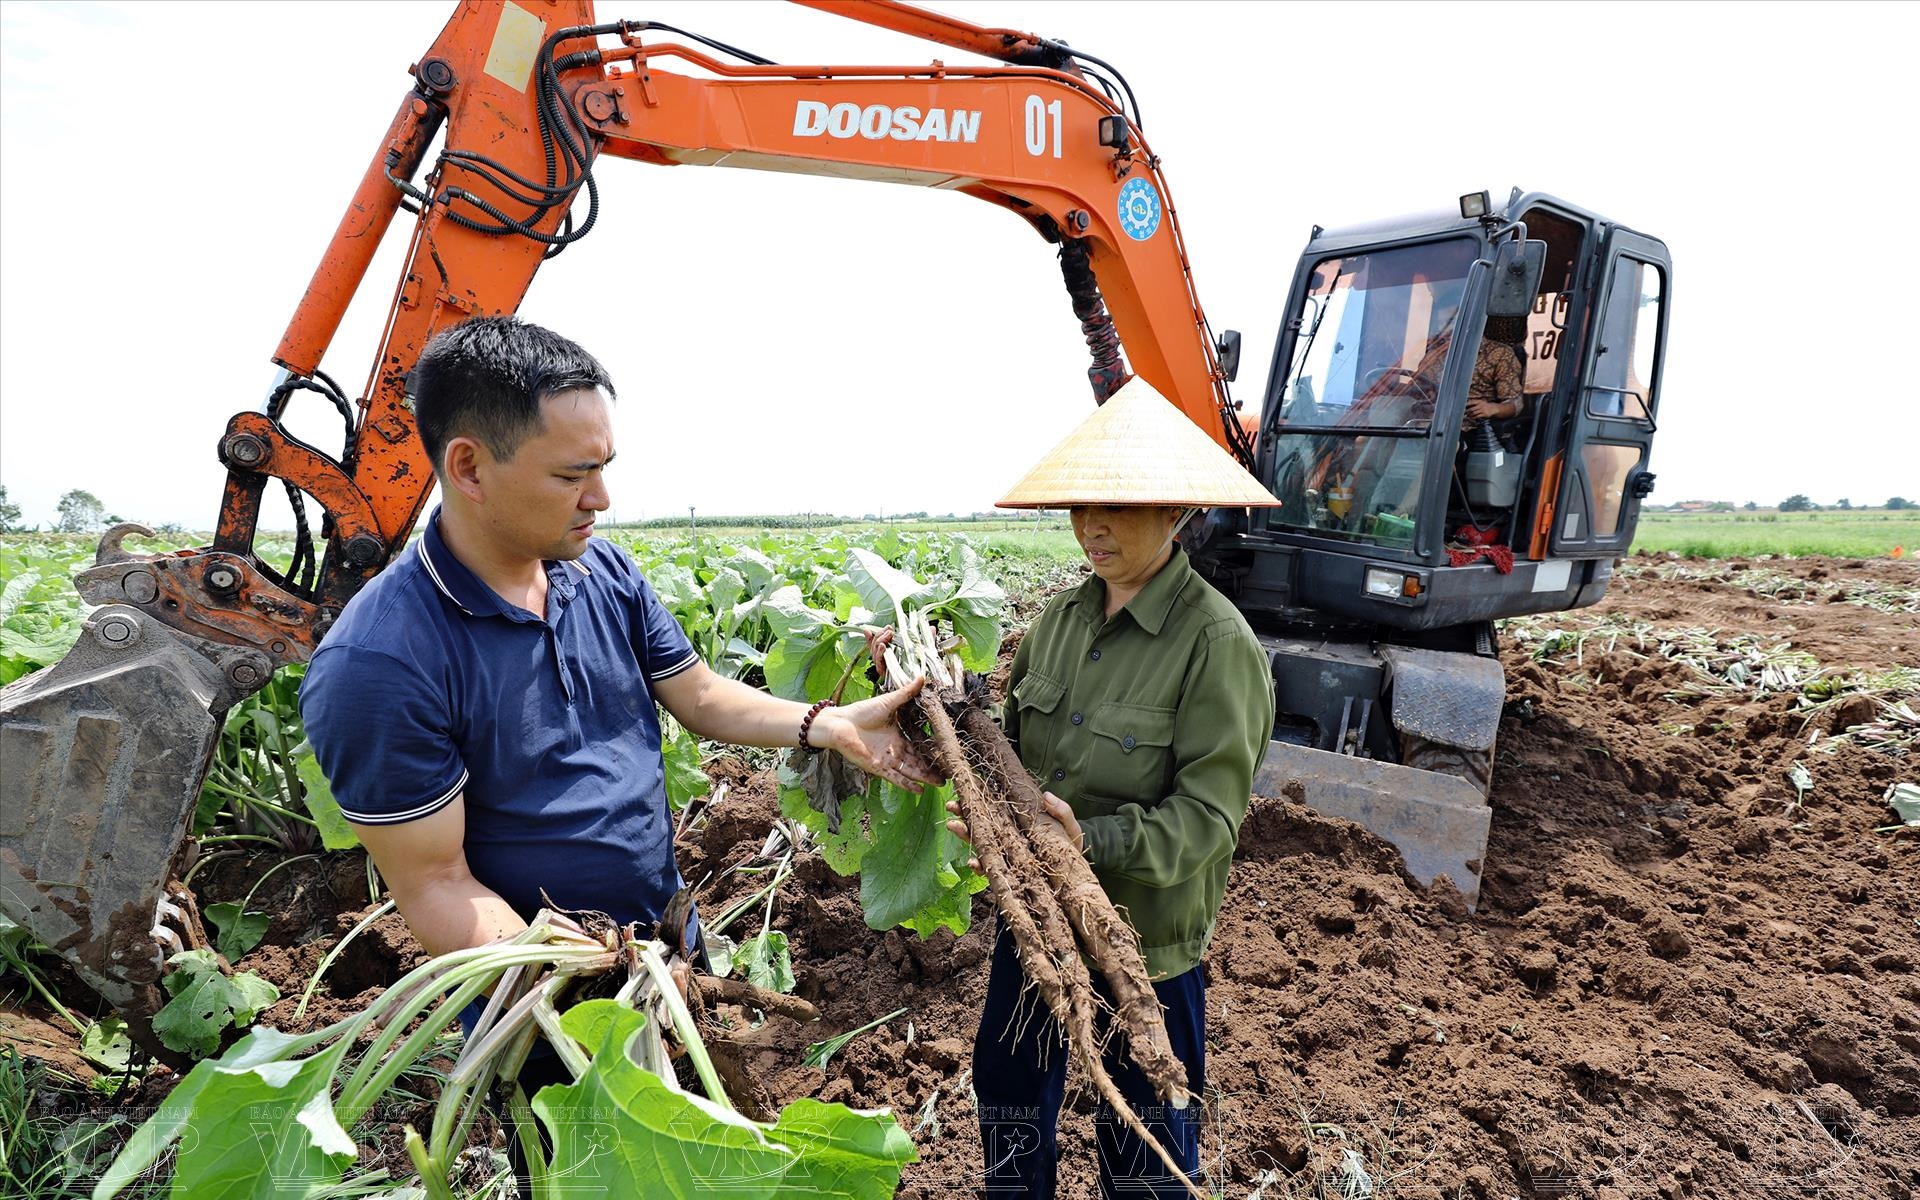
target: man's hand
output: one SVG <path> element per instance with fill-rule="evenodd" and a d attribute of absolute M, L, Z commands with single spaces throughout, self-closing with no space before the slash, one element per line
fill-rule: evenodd
<path fill-rule="evenodd" d="M 925 786 L 943 782 L 902 736 L 896 721 L 896 712 L 918 695 L 925 683 L 924 677 L 899 690 L 843 707 L 823 709 L 815 718 L 808 735 L 810 745 L 839 752 L 870 775 L 878 775 L 917 794 Z"/>

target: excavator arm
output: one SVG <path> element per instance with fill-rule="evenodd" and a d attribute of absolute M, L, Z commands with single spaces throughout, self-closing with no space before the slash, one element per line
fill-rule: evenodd
<path fill-rule="evenodd" d="M 282 666 L 307 660 L 340 609 L 406 542 L 434 482 L 407 403 L 406 376 L 435 331 L 473 316 L 515 311 L 543 260 L 591 234 L 600 217 L 594 172 L 604 158 L 819 174 L 952 190 L 1005 207 L 1057 247 L 1071 304 L 1088 342 L 1096 401 L 1138 372 L 1226 447 L 1252 463 L 1215 342 L 1196 297 L 1175 212 L 1158 161 L 1096 60 L 1032 34 L 974 26 L 890 0 L 804 0 L 809 6 L 999 60 L 1000 65 L 778 65 L 709 38 L 640 21 L 597 22 L 587 0 L 464 1 L 424 56 L 273 356 L 282 376 L 260 407 L 232 416 L 218 445 L 228 476 L 213 544 L 168 555 L 134 555 L 121 544 L 138 526 L 111 529 L 77 586 L 98 608 L 69 658 L 0 692 L 0 909 L 63 955 L 143 1032 L 175 933 L 184 889 L 170 884 L 224 713 Z M 391 221 L 404 209 L 414 215 L 408 256 L 367 382 L 351 401 L 320 365 Z M 276 482 L 295 504 L 298 540 L 291 564 L 279 571 L 254 552 L 261 499 Z M 311 393 L 332 402 L 348 427 L 338 456 L 293 437 L 279 420 L 288 404 Z M 305 520 L 303 496 L 324 509 L 317 544 Z"/>

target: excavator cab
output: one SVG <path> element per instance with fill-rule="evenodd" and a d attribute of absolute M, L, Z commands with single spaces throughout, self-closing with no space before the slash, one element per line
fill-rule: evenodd
<path fill-rule="evenodd" d="M 1316 227 L 1295 273 L 1259 426 L 1257 474 L 1283 503 L 1203 539 L 1195 563 L 1247 613 L 1272 655 L 1280 721 L 1261 776 L 1263 791 L 1300 793 L 1315 808 L 1358 821 L 1394 843 L 1424 883 L 1444 873 L 1474 903 L 1490 817 L 1486 799 L 1504 691 L 1493 622 L 1503 617 L 1589 606 L 1603 597 L 1617 556 L 1626 551 L 1654 477 L 1648 470 L 1665 349 L 1670 263 L 1663 244 L 1551 196 L 1515 193 L 1497 212 L 1484 192 L 1462 198 L 1461 210 L 1332 231 Z M 1469 422 L 1464 413 L 1492 352 L 1517 357 L 1521 410 L 1510 419 Z"/>

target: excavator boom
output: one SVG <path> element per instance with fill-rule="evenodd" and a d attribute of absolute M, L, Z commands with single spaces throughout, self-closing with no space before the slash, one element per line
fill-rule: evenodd
<path fill-rule="evenodd" d="M 212 544 L 170 555 L 132 555 L 120 543 L 136 526 L 116 526 L 76 585 L 98 608 L 74 654 L 0 692 L 0 909 L 70 960 L 142 1033 L 180 920 L 168 892 L 224 712 L 283 666 L 307 660 L 344 604 L 405 544 L 434 483 L 406 401 L 407 372 L 435 331 L 473 316 L 515 311 L 543 261 L 590 234 L 601 216 L 594 173 L 605 158 L 815 174 L 952 190 L 1004 207 L 1057 248 L 1071 305 L 1089 345 L 1096 401 L 1138 372 L 1222 444 L 1253 462 L 1193 283 L 1168 187 L 1136 121 L 1080 68 L 1077 52 L 1020 31 L 981 28 L 890 0 L 820 0 L 809 6 L 998 60 L 997 65 L 927 64 L 863 66 L 775 64 L 712 39 L 632 21 L 599 22 L 585 0 L 464 0 L 424 55 L 273 355 L 283 374 L 263 405 L 232 416 L 218 445 L 228 479 Z M 363 391 L 350 400 L 320 366 L 382 238 L 403 208 L 414 214 L 406 263 Z M 270 484 L 287 488 L 299 526 L 292 564 L 278 571 L 253 550 L 262 497 Z M 338 456 L 300 441 L 279 420 L 287 405 L 310 391 L 334 403 L 349 431 Z M 318 546 L 311 543 L 303 496 L 322 506 Z"/>

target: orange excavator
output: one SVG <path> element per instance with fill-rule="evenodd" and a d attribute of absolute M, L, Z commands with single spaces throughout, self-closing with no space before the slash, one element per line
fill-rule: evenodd
<path fill-rule="evenodd" d="M 1240 335 L 1213 332 L 1198 301 L 1170 192 L 1124 79 L 1110 64 L 1061 42 L 1009 29 L 983 28 L 890 0 L 798 0 L 807 6 L 965 51 L 995 65 L 781 65 L 710 37 L 646 21 L 597 22 L 589 0 L 465 0 L 424 56 L 273 356 L 281 374 L 263 402 L 230 418 L 217 446 L 228 480 L 211 544 L 160 556 L 126 550 L 132 524 L 110 529 L 77 586 L 96 608 L 67 658 L 0 691 L 0 910 L 61 954 L 141 1032 L 164 998 L 157 985 L 191 912 L 175 872 L 225 712 L 282 667 L 308 659 L 345 603 L 406 544 L 434 482 L 407 404 L 407 373 L 435 331 L 475 315 L 514 312 L 543 261 L 593 234 L 601 218 L 595 175 L 606 158 L 816 174 L 951 190 L 1006 208 L 1054 249 L 1087 346 L 1096 402 L 1138 374 L 1243 462 L 1284 502 L 1278 510 L 1204 513 L 1183 535 L 1197 565 L 1240 604 L 1271 649 L 1280 717 L 1259 785 L 1362 822 L 1396 844 L 1422 881 L 1446 875 L 1473 900 L 1487 836 L 1486 782 L 1505 684 L 1493 651 L 1493 618 L 1596 602 L 1653 478 L 1645 472 L 1664 350 L 1667 258 L 1659 243 L 1550 196 L 1464 197 L 1461 210 L 1313 236 L 1296 273 L 1261 416 L 1244 418 L 1230 395 Z M 319 366 L 388 226 L 402 209 L 411 217 L 410 247 L 364 391 L 351 398 Z M 1502 319 L 1525 366 L 1524 416 L 1462 428 L 1477 355 Z M 296 509 L 296 550 L 282 571 L 254 551 L 262 497 L 277 482 Z M 293 400 L 336 407 L 348 428 L 339 454 L 297 440 L 280 420 Z M 315 536 L 302 497 L 323 509 Z"/>

